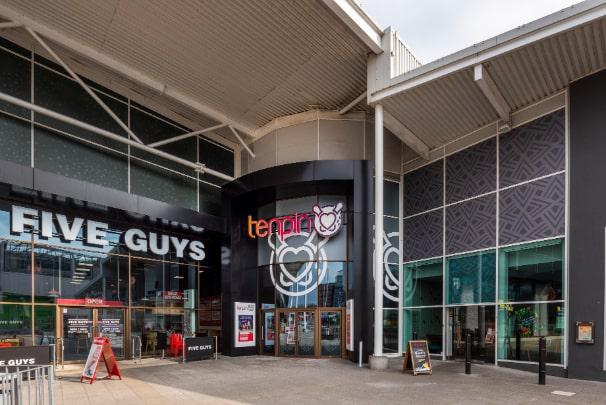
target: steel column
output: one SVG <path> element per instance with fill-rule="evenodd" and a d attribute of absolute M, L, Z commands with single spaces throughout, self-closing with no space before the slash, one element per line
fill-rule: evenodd
<path fill-rule="evenodd" d="M 375 112 L 375 188 L 374 192 L 375 212 L 374 249 L 375 247 L 374 268 L 375 275 L 374 296 L 374 348 L 373 353 L 375 357 L 383 355 L 383 243 L 383 194 L 384 172 L 383 129 L 383 105 L 375 105 Z"/>

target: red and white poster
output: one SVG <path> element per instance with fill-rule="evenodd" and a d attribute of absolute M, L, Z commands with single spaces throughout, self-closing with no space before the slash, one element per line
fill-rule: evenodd
<path fill-rule="evenodd" d="M 121 375 L 112 349 L 110 340 L 106 337 L 98 337 L 94 339 L 81 376 L 81 383 L 86 379 L 88 379 L 92 385 L 97 376 L 97 371 L 100 360 L 103 359 L 107 370 L 107 374 L 106 378 L 111 379 L 111 377 L 115 375 L 121 380 Z"/>
<path fill-rule="evenodd" d="M 235 302 L 234 322 L 235 338 L 235 347 L 254 347 L 256 344 L 256 303 L 247 303 Z"/>

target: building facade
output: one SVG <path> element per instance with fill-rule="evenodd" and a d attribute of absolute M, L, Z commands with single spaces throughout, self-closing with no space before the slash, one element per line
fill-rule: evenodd
<path fill-rule="evenodd" d="M 379 28 L 354 1 L 298 2 L 260 1 L 258 9 L 235 2 L 209 3 L 206 10 L 161 8 L 161 1 L 144 10 L 129 3 L 110 8 L 21 0 L 0 3 L 0 344 L 16 346 L 55 344 L 63 362 L 84 360 L 92 336 L 109 336 L 118 358 L 161 355 L 173 334 L 215 336 L 224 355 L 335 357 L 354 361 L 403 355 L 410 340 L 426 340 L 432 357 L 444 360 L 461 360 L 469 334 L 474 361 L 531 371 L 537 368 L 539 339 L 546 337 L 549 374 L 606 381 L 606 219 L 603 214 L 603 115 L 606 91 L 606 1 L 590 0 L 422 66 L 393 30 Z M 182 25 L 167 27 L 162 13 L 181 19 Z M 249 35 L 248 26 L 258 27 L 258 35 Z"/>

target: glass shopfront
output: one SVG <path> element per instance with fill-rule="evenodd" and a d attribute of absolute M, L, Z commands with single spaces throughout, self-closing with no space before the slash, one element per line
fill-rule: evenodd
<path fill-rule="evenodd" d="M 56 211 L 49 207 L 41 208 L 0 200 L 0 346 L 22 346 L 54 344 L 64 348 L 63 361 L 85 361 L 93 337 L 108 336 L 118 359 L 132 355 L 131 347 L 140 343 L 142 355 L 157 355 L 166 347 L 172 333 L 190 336 L 209 332 L 199 330 L 207 316 L 199 316 L 211 294 L 220 305 L 209 305 L 218 321 L 213 333 L 221 332 L 220 279 L 218 271 L 217 245 L 201 229 L 180 224 L 177 232 L 165 223 L 155 228 L 123 212 L 106 211 L 107 217 L 81 209 Z M 203 272 L 210 276 L 202 279 Z"/>
<path fill-rule="evenodd" d="M 270 227 L 267 237 L 260 237 L 257 242 L 257 279 L 260 304 L 259 318 L 260 353 L 279 356 L 340 357 L 344 352 L 344 310 L 346 299 L 348 260 L 348 245 L 350 224 L 346 196 L 320 195 L 278 201 L 258 208 L 258 218 L 269 222 L 274 218 L 297 215 L 309 215 L 312 219 L 314 206 L 325 207 L 338 207 L 342 222 L 337 232 L 329 237 L 322 236 L 314 227 L 313 223 L 303 221 L 300 229 L 292 229 L 288 222 L 285 235 L 280 235 L 280 225 Z"/>

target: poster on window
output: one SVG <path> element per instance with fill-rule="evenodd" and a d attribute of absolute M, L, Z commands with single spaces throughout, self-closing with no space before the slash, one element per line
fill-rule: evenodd
<path fill-rule="evenodd" d="M 255 319 L 256 305 L 255 303 L 247 303 L 235 302 L 234 322 L 235 338 L 235 347 L 254 347 L 256 343 L 255 335 L 256 337 L 256 323 Z"/>
<path fill-rule="evenodd" d="M 349 351 L 354 351 L 353 315 L 354 315 L 354 299 L 350 299 L 346 301 L 346 349 Z"/>

